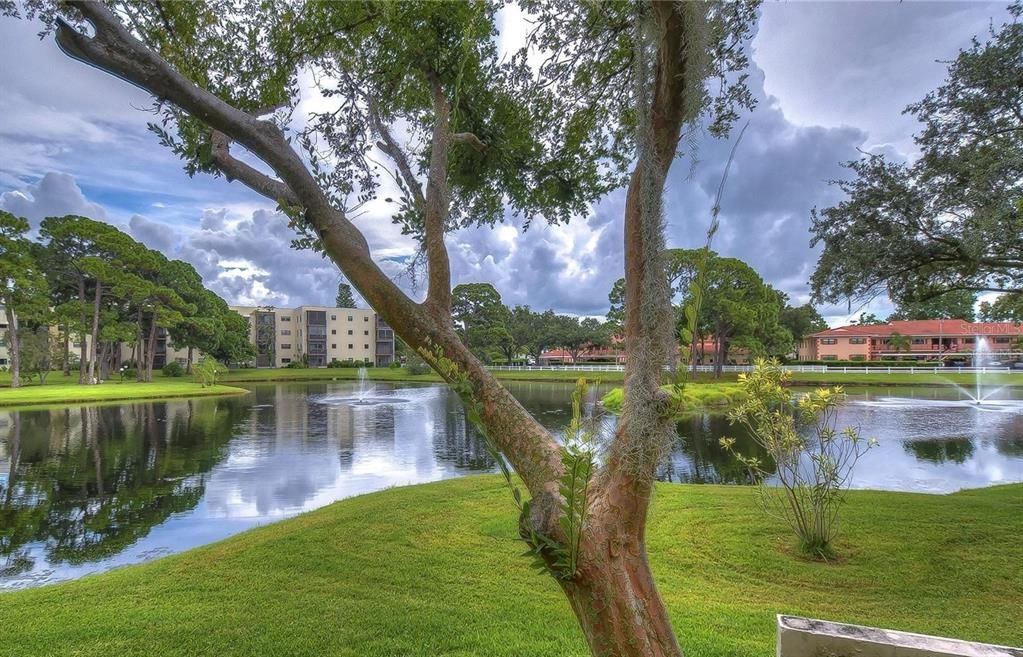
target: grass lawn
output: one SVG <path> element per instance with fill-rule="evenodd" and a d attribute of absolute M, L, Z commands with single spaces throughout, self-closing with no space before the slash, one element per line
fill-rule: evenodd
<path fill-rule="evenodd" d="M 302 656 L 585 656 L 585 647 L 568 606 L 554 582 L 531 571 L 516 537 L 516 518 L 508 491 L 497 476 L 481 476 L 389 490 L 348 500 L 190 552 L 64 584 L 0 595 L 0 655 L 9 656 Z M 654 571 L 687 655 L 707 657 L 763 657 L 774 653 L 776 613 L 789 613 L 1011 645 L 1023 645 L 1020 603 L 1023 598 L 1023 486 L 1005 486 L 944 496 L 853 491 L 844 510 L 840 564 L 806 562 L 792 555 L 787 531 L 757 511 L 750 487 L 658 485 L 650 525 L 649 547 Z"/>
<path fill-rule="evenodd" d="M 46 385 L 26 385 L 16 389 L 0 388 L 0 406 L 18 406 L 44 404 L 51 405 L 85 402 L 115 401 L 145 399 L 157 399 L 245 393 L 245 389 L 224 385 L 218 385 L 205 388 L 187 378 L 157 378 L 151 383 L 109 381 L 98 385 L 86 386 L 77 384 L 77 377 L 65 378 L 59 373 L 54 373 L 48 379 Z"/>

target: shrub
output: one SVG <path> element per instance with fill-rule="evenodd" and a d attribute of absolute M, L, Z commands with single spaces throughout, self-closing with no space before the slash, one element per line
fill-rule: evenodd
<path fill-rule="evenodd" d="M 184 376 L 185 372 L 184 368 L 180 364 L 175 361 L 170 361 L 162 368 L 162 372 L 165 377 L 180 377 Z"/>
<path fill-rule="evenodd" d="M 215 359 L 208 356 L 203 356 L 193 367 L 193 378 L 200 383 L 202 387 L 210 387 L 216 385 L 218 376 L 223 372 L 222 365 Z"/>
<path fill-rule="evenodd" d="M 877 442 L 863 440 L 856 428 L 834 429 L 834 419 L 838 403 L 843 394 L 842 387 L 820 388 L 795 400 L 784 384 L 790 375 L 775 362 L 758 359 L 753 372 L 740 374 L 739 379 L 747 398 L 729 413 L 730 422 L 744 425 L 752 437 L 774 460 L 777 469 L 772 473 L 758 458 L 741 455 L 734 450 L 735 438 L 721 438 L 721 445 L 736 456 L 748 469 L 758 484 L 759 498 L 765 510 L 785 519 L 798 537 L 800 549 L 813 558 L 827 559 L 833 556 L 832 543 L 838 529 L 838 514 L 851 473 L 858 459 Z M 765 485 L 765 480 L 772 475 L 776 476 L 778 486 Z"/>
<path fill-rule="evenodd" d="M 401 363 L 397 361 L 392 361 L 389 366 L 392 369 L 400 369 L 401 367 Z"/>
<path fill-rule="evenodd" d="M 127 380 L 132 380 L 136 379 L 138 374 L 137 370 L 133 367 L 124 367 L 119 370 L 121 379 L 122 381 Z"/>
<path fill-rule="evenodd" d="M 301 361 L 292 361 L 284 366 L 284 368 L 291 369 L 301 369 L 305 367 Z"/>

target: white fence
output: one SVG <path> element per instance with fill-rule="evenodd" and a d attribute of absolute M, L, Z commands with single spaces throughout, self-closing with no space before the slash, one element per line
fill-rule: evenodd
<path fill-rule="evenodd" d="M 941 374 L 964 373 L 1014 373 L 1023 374 L 1023 370 L 1007 367 L 987 367 L 977 368 L 955 367 L 921 367 L 913 366 L 891 367 L 834 367 L 819 365 L 789 365 L 782 368 L 786 370 L 799 373 L 827 373 L 850 374 L 875 373 L 882 374 Z M 620 372 L 625 370 L 624 365 L 606 364 L 594 364 L 590 365 L 556 365 L 490 366 L 490 370 L 528 372 L 529 371 L 569 371 L 592 372 Z M 722 371 L 727 373 L 748 372 L 752 370 L 752 366 L 722 365 Z M 697 372 L 714 372 L 714 365 L 701 365 L 696 367 Z"/>

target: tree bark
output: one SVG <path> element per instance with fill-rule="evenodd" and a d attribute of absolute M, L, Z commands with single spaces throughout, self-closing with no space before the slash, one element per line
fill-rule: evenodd
<path fill-rule="evenodd" d="M 88 384 L 87 372 L 88 350 L 85 327 L 88 325 L 88 317 L 86 311 L 86 283 L 84 275 L 79 274 L 79 297 L 80 309 L 81 329 L 79 333 L 79 355 L 80 359 L 79 372 L 79 384 Z"/>
<path fill-rule="evenodd" d="M 97 279 L 94 297 L 92 322 L 91 323 L 91 338 L 89 342 L 89 360 L 87 370 L 87 383 L 92 384 L 96 382 L 96 363 L 98 351 L 100 306 L 102 298 L 102 282 Z"/>
<path fill-rule="evenodd" d="M 65 377 L 70 377 L 70 339 L 69 326 L 65 323 L 63 331 L 63 349 L 64 357 L 62 370 Z"/>
<path fill-rule="evenodd" d="M 145 373 L 144 381 L 148 382 L 152 381 L 154 361 L 155 361 L 155 350 L 157 329 L 157 325 L 155 321 L 155 313 L 151 320 L 146 352 Z"/>
<path fill-rule="evenodd" d="M 192 374 L 193 354 L 193 347 L 189 346 L 187 350 L 186 374 Z"/>
<path fill-rule="evenodd" d="M 21 361 L 18 319 L 9 304 L 8 304 L 5 308 L 8 328 L 11 381 L 10 388 L 17 388 L 21 386 L 20 373 L 20 367 Z"/>

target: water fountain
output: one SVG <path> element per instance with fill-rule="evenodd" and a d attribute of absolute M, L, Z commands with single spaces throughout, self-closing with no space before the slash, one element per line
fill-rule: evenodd
<path fill-rule="evenodd" d="M 1005 385 L 994 387 L 985 384 L 984 378 L 986 374 L 984 367 L 991 359 L 992 352 L 988 340 L 981 336 L 976 336 L 972 362 L 974 378 L 973 391 L 945 377 L 940 377 L 957 390 L 964 399 L 954 400 L 926 400 L 892 397 L 882 397 L 875 400 L 860 402 L 869 405 L 894 407 L 907 406 L 915 407 L 928 406 L 968 406 L 981 411 L 1008 412 L 1023 412 L 1023 400 L 996 398 L 1002 391 L 1008 389 Z"/>
<path fill-rule="evenodd" d="M 365 367 L 360 367 L 357 374 L 357 382 L 354 395 L 340 396 L 328 396 L 318 399 L 318 403 L 330 405 L 357 406 L 371 406 L 404 403 L 410 400 L 390 395 L 382 395 L 370 396 L 375 392 L 376 386 L 368 381 L 368 373 Z"/>

